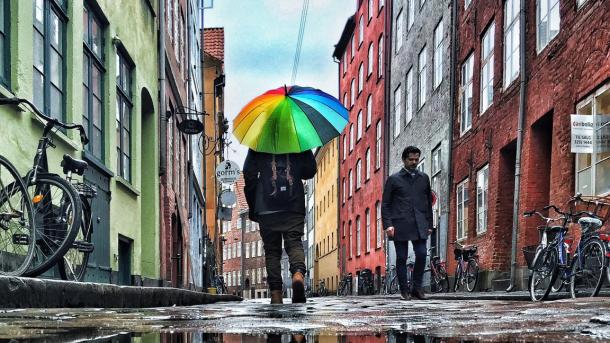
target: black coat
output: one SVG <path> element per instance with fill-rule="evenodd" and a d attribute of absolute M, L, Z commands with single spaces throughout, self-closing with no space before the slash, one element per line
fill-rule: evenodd
<path fill-rule="evenodd" d="M 428 239 L 428 230 L 432 229 L 433 224 L 432 203 L 432 197 L 429 177 L 424 173 L 417 171 L 413 177 L 403 168 L 400 171 L 390 176 L 386 182 L 383 193 L 382 208 L 382 217 L 384 229 L 394 226 L 395 230 L 394 236 L 394 240 L 399 241 L 405 241 L 423 239 Z"/>
<path fill-rule="evenodd" d="M 258 221 L 257 218 L 261 213 L 270 211 L 287 212 L 293 212 L 302 214 L 306 214 L 305 206 L 304 186 L 301 180 L 310 179 L 314 177 L 317 171 L 317 165 L 313 154 L 311 150 L 305 152 L 290 154 L 291 173 L 296 182 L 291 200 L 280 206 L 273 206 L 266 201 L 267 197 L 263 191 L 263 187 L 261 178 L 268 177 L 271 173 L 272 154 L 257 152 L 253 150 L 249 150 L 244 165 L 243 172 L 245 184 L 244 191 L 249 208 L 249 218 L 254 221 Z M 276 155 L 276 158 L 282 158 L 283 155 Z"/>

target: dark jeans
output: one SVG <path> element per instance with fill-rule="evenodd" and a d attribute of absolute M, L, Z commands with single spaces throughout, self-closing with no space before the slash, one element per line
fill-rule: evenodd
<path fill-rule="evenodd" d="M 414 249 L 415 256 L 416 256 L 413 273 L 413 289 L 420 289 L 422 286 L 422 282 L 425 266 L 427 251 L 426 245 L 428 240 L 424 239 L 421 239 L 419 240 L 411 241 Z M 407 269 L 406 265 L 408 254 L 408 241 L 394 241 L 396 253 L 396 267 L 397 275 L 401 292 L 411 292 L 407 288 Z"/>
<path fill-rule="evenodd" d="M 302 237 L 304 230 L 304 214 L 285 212 L 262 215 L 258 218 L 259 220 L 260 231 L 264 246 L 267 275 L 267 280 L 270 290 L 282 290 L 283 282 L 281 272 L 282 240 L 283 238 L 284 247 L 289 257 L 290 271 L 293 274 L 298 271 L 305 275 L 306 268 Z"/>

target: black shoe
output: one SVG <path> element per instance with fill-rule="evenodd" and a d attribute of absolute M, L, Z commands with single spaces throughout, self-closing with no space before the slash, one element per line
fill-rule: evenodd
<path fill-rule="evenodd" d="M 422 289 L 416 289 L 412 291 L 411 294 L 414 298 L 421 300 L 427 300 L 427 298 L 424 293 Z"/>
<path fill-rule="evenodd" d="M 400 300 L 408 301 L 411 300 L 411 294 L 408 292 L 401 292 L 401 295 Z"/>

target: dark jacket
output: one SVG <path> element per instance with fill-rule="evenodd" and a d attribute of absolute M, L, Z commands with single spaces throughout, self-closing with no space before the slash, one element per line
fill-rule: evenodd
<path fill-rule="evenodd" d="M 272 154 L 257 152 L 253 150 L 249 150 L 244 165 L 243 172 L 245 183 L 244 191 L 249 208 L 249 218 L 254 221 L 258 221 L 257 217 L 265 212 L 293 212 L 305 215 L 305 203 L 304 188 L 302 180 L 310 179 L 314 177 L 317 171 L 317 167 L 313 153 L 309 150 L 305 152 L 289 154 L 289 158 L 291 167 L 291 174 L 295 182 L 291 199 L 280 205 L 272 205 L 267 201 L 267 196 L 263 190 L 262 178 L 269 178 L 271 174 Z M 276 159 L 284 158 L 286 155 L 276 155 Z"/>
<path fill-rule="evenodd" d="M 403 168 L 400 171 L 390 176 L 386 182 L 383 193 L 382 208 L 382 217 L 384 229 L 394 226 L 395 230 L 394 236 L 394 240 L 399 241 L 405 241 L 423 239 L 427 239 L 428 235 L 428 230 L 432 228 L 433 223 L 432 204 L 432 197 L 429 177 L 424 173 L 417 171 L 413 177 Z"/>

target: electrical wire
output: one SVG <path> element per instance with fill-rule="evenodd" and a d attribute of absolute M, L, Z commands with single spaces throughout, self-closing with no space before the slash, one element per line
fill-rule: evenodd
<path fill-rule="evenodd" d="M 301 13 L 301 17 L 298 37 L 297 40 L 297 45 L 293 61 L 293 64 L 291 80 L 291 85 L 294 85 L 297 76 L 300 59 L 301 52 L 303 39 L 306 23 L 307 16 L 308 14 L 309 0 L 304 0 L 302 9 Z"/>

